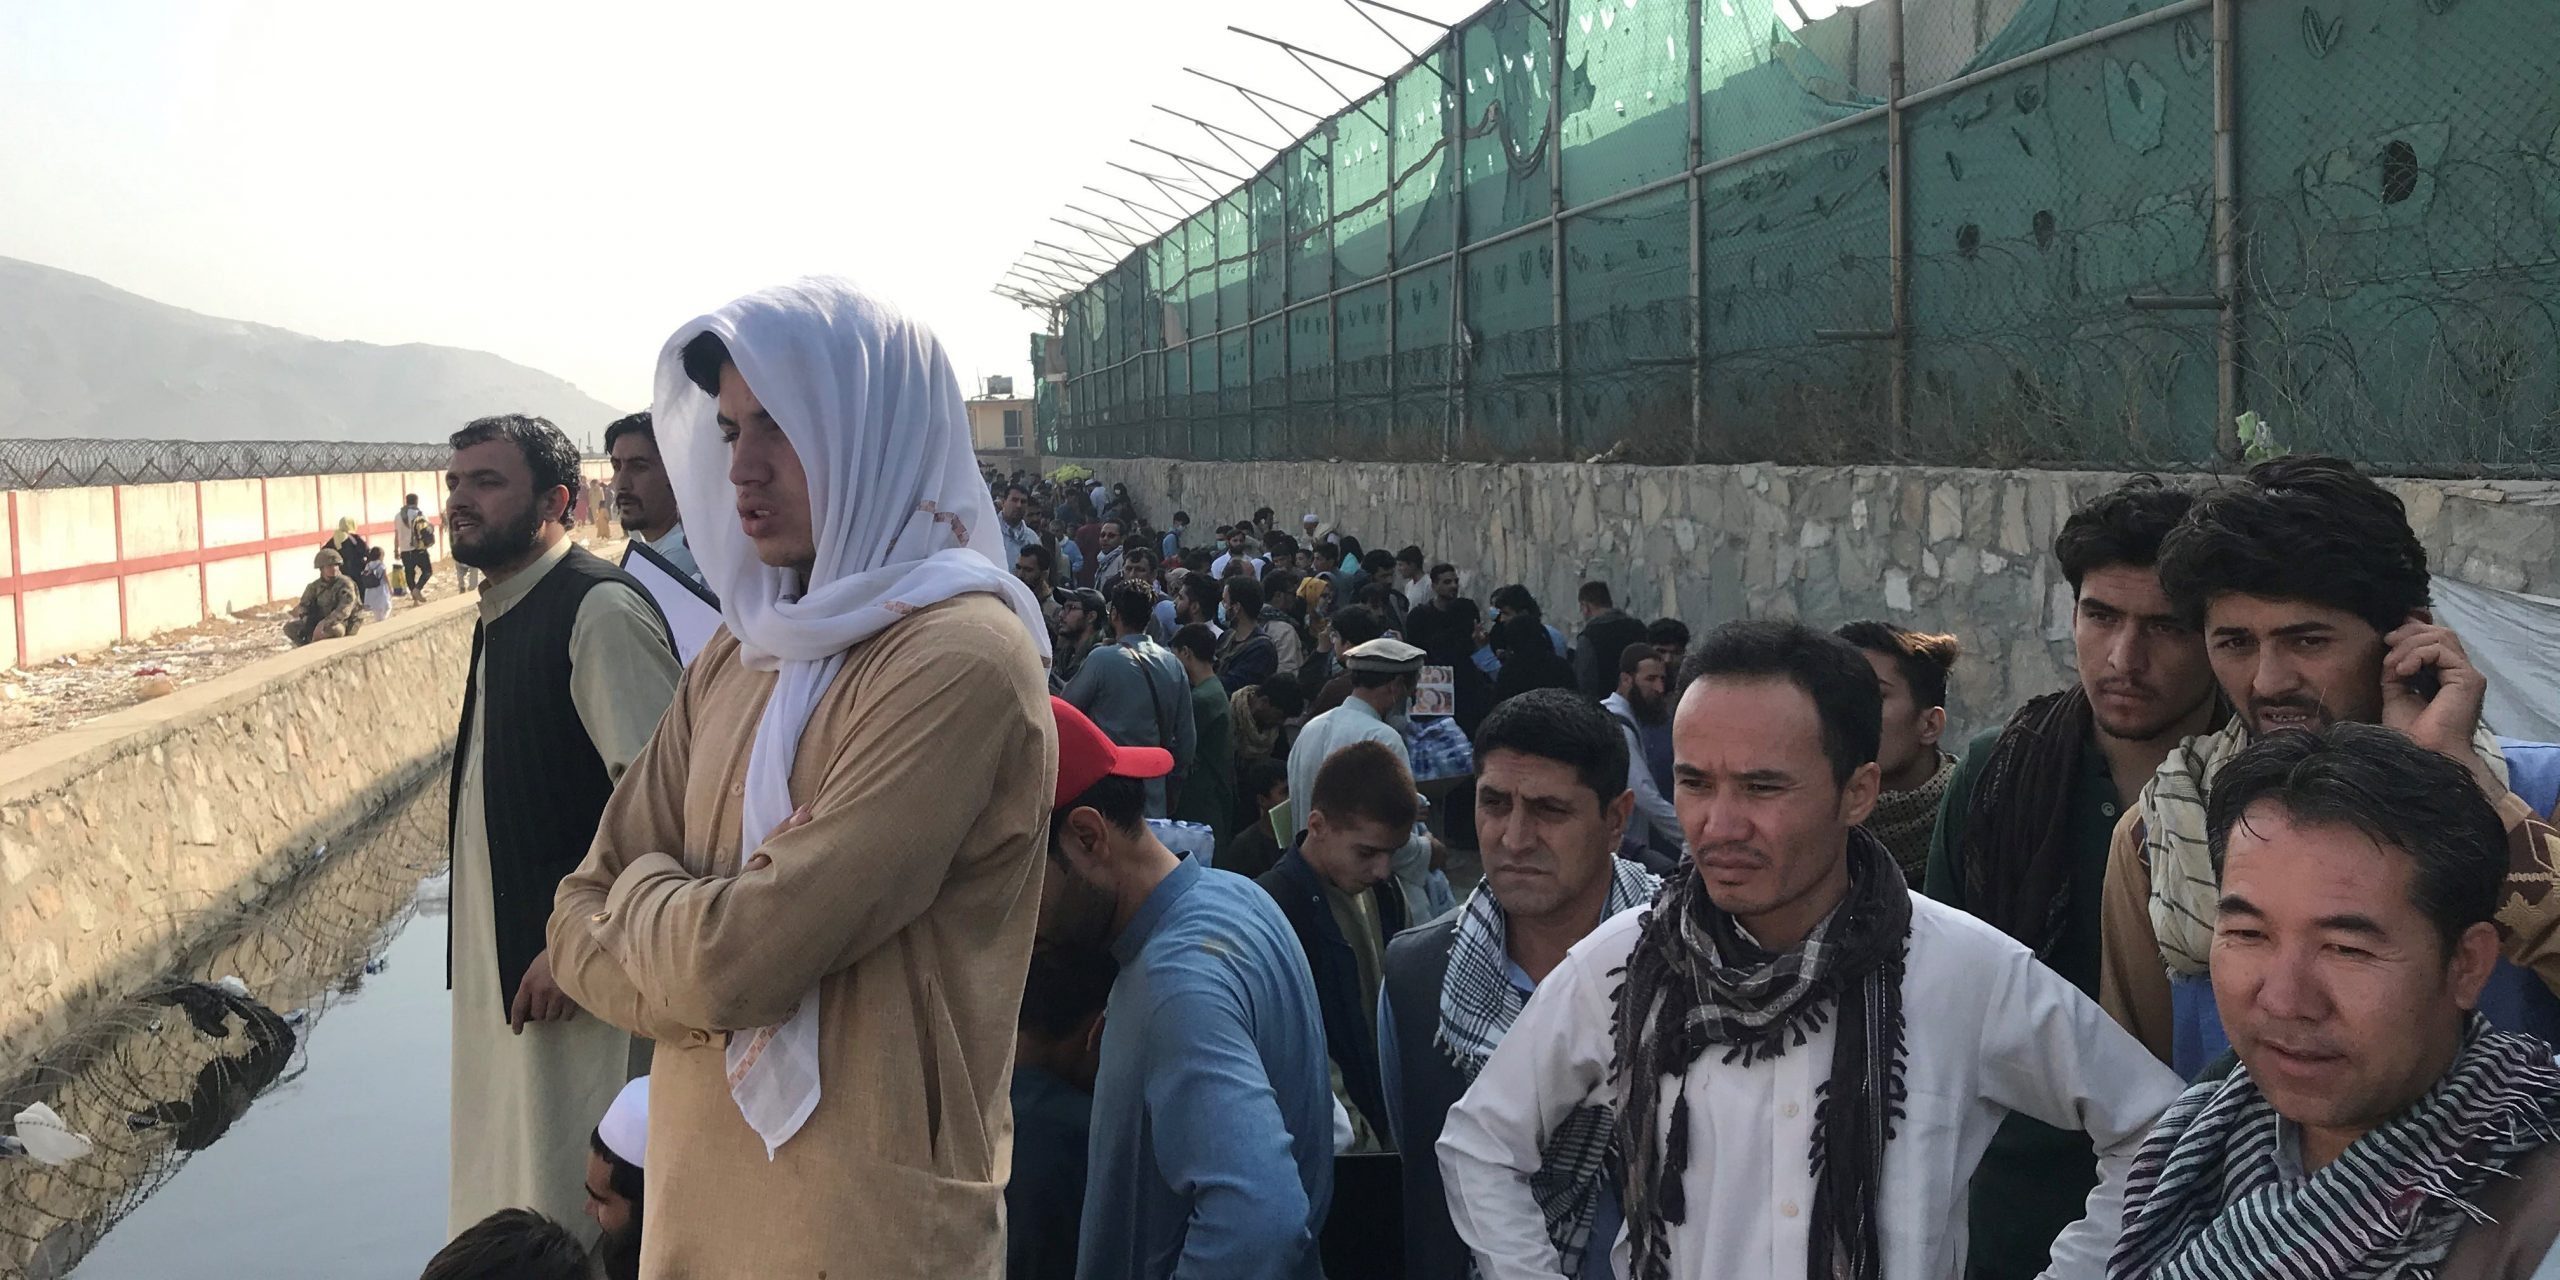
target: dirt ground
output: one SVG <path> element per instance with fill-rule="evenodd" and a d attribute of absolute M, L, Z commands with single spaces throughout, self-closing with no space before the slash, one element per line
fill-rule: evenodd
<path fill-rule="evenodd" d="M 291 602 L 277 602 L 196 626 L 34 666 L 32 670 L 0 668 L 0 752 L 15 748 L 115 711 L 225 674 L 290 649 L 282 634 L 282 624 L 291 611 Z M 582 546 L 618 561 L 623 542 L 581 536 Z M 428 591 L 430 604 L 450 597 L 453 580 L 446 565 Z M 406 598 L 394 598 L 395 611 L 412 607 Z"/>

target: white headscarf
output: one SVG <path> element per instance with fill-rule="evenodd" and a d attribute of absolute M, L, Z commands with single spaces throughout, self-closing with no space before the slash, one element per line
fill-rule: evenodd
<path fill-rule="evenodd" d="M 741 858 L 751 855 L 796 809 L 787 782 L 810 715 L 840 669 L 846 651 L 922 608 L 970 593 L 996 594 L 1016 611 L 1045 661 L 1049 649 L 1042 617 L 1029 591 L 984 548 L 998 545 L 995 511 L 975 462 L 962 393 L 942 347 L 925 327 L 840 279 L 816 277 L 756 293 L 681 326 L 661 349 L 656 376 L 655 431 L 699 566 L 750 669 L 779 672 L 750 750 L 740 836 Z M 792 570 L 764 565 L 738 523 L 715 400 L 690 380 L 681 361 L 684 346 L 706 331 L 720 338 L 744 381 L 788 438 L 805 472 L 816 558 L 807 584 Z M 771 1155 L 805 1123 L 820 1098 L 817 994 L 814 987 L 781 1025 L 732 1035 L 727 1057 L 733 1097 Z"/>

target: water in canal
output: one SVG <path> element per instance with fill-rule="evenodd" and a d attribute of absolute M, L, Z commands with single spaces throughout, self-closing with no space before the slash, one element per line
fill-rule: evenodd
<path fill-rule="evenodd" d="M 97 1144 L 90 1157 L 48 1170 L 24 1158 L 0 1161 L 0 1276 L 47 1280 L 409 1280 L 443 1242 L 446 1208 L 449 1017 L 445 972 L 445 789 L 441 772 L 329 847 L 261 906 L 223 922 L 193 960 L 86 1031 L 35 1080 L 12 1089 L 9 1109 L 38 1093 Z"/>

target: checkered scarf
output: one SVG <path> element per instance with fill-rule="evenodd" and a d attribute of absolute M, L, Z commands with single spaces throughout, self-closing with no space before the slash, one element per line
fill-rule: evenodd
<path fill-rule="evenodd" d="M 1437 1042 L 1471 1082 L 1525 1006 L 1526 998 L 1507 977 L 1507 918 L 1487 884 L 1471 894 L 1454 928 L 1441 995 Z M 1562 1120 L 1541 1145 L 1541 1167 L 1529 1179 L 1566 1277 L 1576 1276 L 1588 1243 L 1603 1175 L 1613 1163 L 1613 1115 L 1607 1104 L 1579 1106 Z M 1613 878 L 1601 916 L 1602 920 L 1652 900 L 1659 881 L 1637 864 L 1613 857 Z"/>
<path fill-rule="evenodd" d="M 1714 906 L 1692 865 L 1666 885 L 1647 915 L 1615 998 L 1613 1079 L 1619 1090 L 1619 1129 L 1626 1166 L 1626 1220 L 1631 1249 L 1631 1280 L 1670 1280 L 1669 1226 L 1686 1222 L 1686 1176 L 1692 1125 L 1684 1084 L 1688 1069 L 1700 1056 L 1720 1046 L 1724 1061 L 1747 1067 L 1801 1045 L 1838 1013 L 1829 1074 L 1816 1112 L 1810 1157 L 1816 1183 L 1808 1252 L 1810 1280 L 1875 1280 L 1883 1274 L 1879 1198 L 1884 1149 L 1903 1110 L 1906 1042 L 1901 995 L 1911 916 L 1911 891 L 1889 851 L 1863 828 L 1848 833 L 1849 891 L 1839 906 L 1796 949 L 1772 955 L 1749 940 L 1731 916 Z M 1667 1126 L 1660 1117 L 1665 1088 L 1672 1099 Z"/>
<path fill-rule="evenodd" d="M 2474 1012 L 2455 1062 L 2429 1092 L 2389 1122 L 2358 1139 L 2342 1156 L 2298 1182 L 2278 1176 L 2278 1117 L 2244 1067 L 2189 1089 L 2163 1116 L 2139 1151 L 2129 1176 L 2123 1230 L 2107 1271 L 2116 1280 L 2219 1280 L 2240 1275 L 2273 1280 L 2419 1280 L 2433 1276 L 2464 1228 L 2488 1218 L 2472 1201 L 2523 1156 L 2560 1137 L 2560 1071 L 2540 1039 L 2494 1031 Z"/>

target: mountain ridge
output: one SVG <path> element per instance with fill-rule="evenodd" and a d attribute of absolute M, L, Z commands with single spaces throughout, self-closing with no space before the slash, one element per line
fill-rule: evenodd
<path fill-rule="evenodd" d="M 214 316 L 150 299 L 89 276 L 0 256 L 0 438 L 439 441 L 473 417 L 518 411 L 550 418 L 575 440 L 594 440 L 619 412 L 558 377 L 487 352 L 421 342 L 391 345 L 316 337 L 260 322 Z"/>

